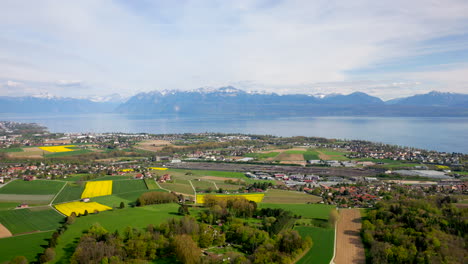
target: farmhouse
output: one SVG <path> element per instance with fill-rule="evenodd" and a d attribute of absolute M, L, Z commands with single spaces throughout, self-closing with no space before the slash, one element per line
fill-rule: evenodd
<path fill-rule="evenodd" d="M 171 176 L 168 174 L 164 174 L 166 175 L 161 176 L 158 181 L 162 183 L 167 182 L 165 181 L 169 181 L 171 180 Z"/>
<path fill-rule="evenodd" d="M 36 176 L 28 175 L 27 176 L 23 176 L 23 180 L 26 181 L 32 181 L 37 179 Z"/>
<path fill-rule="evenodd" d="M 144 177 L 144 175 L 140 173 L 138 175 L 137 173 L 134 177 L 134 179 L 143 179 Z"/>

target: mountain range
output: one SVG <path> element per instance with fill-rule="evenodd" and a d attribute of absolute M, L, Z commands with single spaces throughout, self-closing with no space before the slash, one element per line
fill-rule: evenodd
<path fill-rule="evenodd" d="M 165 90 L 140 93 L 130 98 L 125 102 L 117 100 L 115 95 L 112 96 L 113 100 L 79 99 L 70 98 L 0 97 L 0 113 L 103 113 L 138 114 L 151 115 L 166 114 L 199 115 L 216 114 L 294 116 L 352 116 L 356 115 L 373 116 L 468 116 L 468 94 L 462 94 L 433 92 L 385 101 L 362 92 L 355 92 L 347 95 L 333 94 L 319 97 L 303 94 L 292 94 L 280 95 L 275 93 L 255 92 L 248 92 L 229 86 L 216 89 L 202 88 L 190 91 Z"/>

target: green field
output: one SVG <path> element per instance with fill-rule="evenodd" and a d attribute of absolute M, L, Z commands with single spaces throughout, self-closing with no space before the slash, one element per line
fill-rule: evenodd
<path fill-rule="evenodd" d="M 144 181 L 146 185 L 147 189 L 151 190 L 156 189 L 160 189 L 158 185 L 154 179 L 151 179 L 147 178 L 145 179 L 144 180 Z"/>
<path fill-rule="evenodd" d="M 313 227 L 304 227 L 296 227 L 295 230 L 297 230 L 302 237 L 311 236 L 313 243 L 313 247 L 296 263 L 301 264 L 307 264 L 311 263 L 318 264 L 329 264 L 333 256 L 334 244 L 334 229 L 328 229 Z"/>
<path fill-rule="evenodd" d="M 190 195 L 194 195 L 194 191 L 189 182 L 189 180 L 185 180 L 175 179 L 174 178 L 173 183 L 168 182 L 164 183 L 160 183 L 161 187 L 169 190 L 172 191 L 176 192 Z"/>
<path fill-rule="evenodd" d="M 70 156 L 78 155 L 83 154 L 89 153 L 93 152 L 93 151 L 85 149 L 82 149 L 78 150 L 63 152 L 58 152 L 50 154 L 45 154 L 44 157 L 47 158 L 56 158 Z"/>
<path fill-rule="evenodd" d="M 16 202 L 0 202 L 0 210 L 6 210 L 13 209 L 17 206 L 20 205 Z"/>
<path fill-rule="evenodd" d="M 209 180 L 215 183 L 218 187 L 224 190 L 237 190 L 244 185 L 231 184 L 227 183 L 226 184 L 224 180 Z"/>
<path fill-rule="evenodd" d="M 81 199 L 81 195 L 84 189 L 84 184 L 82 185 L 77 184 L 73 182 L 68 182 L 64 189 L 60 192 L 53 202 L 55 204 L 67 202 Z"/>
<path fill-rule="evenodd" d="M 112 194 L 118 194 L 132 192 L 138 191 L 147 190 L 146 183 L 142 180 L 114 180 L 112 184 Z"/>
<path fill-rule="evenodd" d="M 128 180 L 133 179 L 133 177 L 132 175 L 118 176 L 106 175 L 108 176 L 105 176 L 90 180 L 91 181 L 97 181 L 114 180 Z"/>
<path fill-rule="evenodd" d="M 337 156 L 342 156 L 347 153 L 340 151 L 339 151 L 328 149 L 321 149 L 317 150 L 319 151 L 326 155 Z"/>
<path fill-rule="evenodd" d="M 52 235 L 53 231 L 49 232 L 44 232 L 25 235 L 11 237 L 5 238 L 0 239 L 0 263 L 3 263 L 12 259 L 17 256 L 24 256 L 31 262 L 35 261 L 38 254 L 44 252 L 44 247 L 48 245 L 48 240 Z"/>
<path fill-rule="evenodd" d="M 64 181 L 78 181 L 82 179 L 82 178 L 86 176 L 90 175 L 92 174 L 85 173 L 81 173 L 79 174 L 75 174 L 67 175 L 67 178 L 63 179 L 60 180 Z"/>
<path fill-rule="evenodd" d="M 37 180 L 31 181 L 15 180 L 0 188 L 0 194 L 28 194 L 39 195 L 56 194 L 64 186 L 64 182 L 55 181 L 47 180 Z"/>
<path fill-rule="evenodd" d="M 192 173 L 192 177 L 187 178 L 189 179 L 193 179 L 193 176 L 213 176 L 220 177 L 237 178 L 246 179 L 248 178 L 244 175 L 245 174 L 240 172 L 220 171 L 199 170 L 194 170 L 174 169 L 170 169 L 165 171 L 167 173 L 178 173 L 178 175 L 176 174 L 173 175 L 179 176 L 184 175 L 189 172 Z M 186 175 L 189 176 L 191 175 Z"/>
<path fill-rule="evenodd" d="M 201 190 L 205 190 L 209 188 L 213 189 L 211 190 L 216 190 L 216 188 L 214 184 L 210 181 L 200 180 L 201 181 L 195 180 L 193 180 L 191 181 L 193 185 L 196 189 L 197 191 Z"/>
<path fill-rule="evenodd" d="M 292 154 L 302 154 L 306 152 L 306 150 L 288 150 L 283 153 Z"/>
<path fill-rule="evenodd" d="M 0 201 L 3 202 L 16 203 L 16 205 L 18 205 L 22 203 L 26 203 L 30 206 L 35 205 L 42 205 L 47 204 L 52 200 L 54 196 L 53 194 L 47 195 L 39 195 L 17 194 L 0 194 Z"/>
<path fill-rule="evenodd" d="M 244 155 L 244 157 L 250 157 L 258 159 L 265 159 L 272 158 L 276 157 L 279 153 L 280 152 L 269 152 L 267 153 L 249 153 Z"/>
<path fill-rule="evenodd" d="M 23 152 L 23 149 L 21 148 L 1 148 L 0 151 L 0 153 L 4 153 L 19 152 Z"/>
<path fill-rule="evenodd" d="M 119 230 L 121 233 L 128 225 L 137 228 L 145 228 L 149 224 L 157 225 L 165 221 L 170 218 L 176 218 L 180 217 L 177 213 L 179 205 L 175 204 L 162 204 L 160 205 L 153 205 L 141 207 L 129 208 L 103 212 L 77 218 L 76 222 L 68 228 L 68 230 L 60 237 L 59 242 L 56 248 L 56 261 L 52 263 L 68 263 L 67 261 L 74 250 L 76 243 L 76 239 L 80 237 L 83 231 L 87 229 L 93 224 L 98 223 L 109 231 Z"/>
<path fill-rule="evenodd" d="M 318 149 L 315 151 L 319 154 L 322 154 L 323 160 L 337 160 L 342 161 L 349 160 L 349 158 L 345 157 L 346 152 L 336 151 L 338 150 L 326 149 Z M 327 155 L 329 157 L 323 157 L 323 155 Z"/>
<path fill-rule="evenodd" d="M 45 231 L 57 229 L 60 225 L 60 222 L 65 218 L 50 207 L 42 207 L 44 208 L 24 209 L 17 209 L 0 211 L 0 222 L 13 234 L 17 234 L 36 231 Z"/>
<path fill-rule="evenodd" d="M 327 220 L 329 217 L 330 210 L 335 207 L 331 205 L 315 204 L 281 204 L 263 203 L 259 203 L 259 208 L 281 208 L 292 212 L 303 217 L 308 218 L 312 218 L 323 219 Z"/>
<path fill-rule="evenodd" d="M 262 202 L 265 203 L 291 204 L 303 204 L 308 202 L 315 203 L 322 201 L 321 197 L 308 194 L 303 192 L 289 191 L 273 189 L 269 189 L 265 194 L 265 196 Z"/>
<path fill-rule="evenodd" d="M 117 208 L 119 207 L 121 202 L 124 202 L 125 206 L 130 206 L 135 203 L 136 199 L 135 200 L 131 200 L 120 197 L 116 195 L 109 195 L 105 196 L 95 197 L 91 199 L 93 202 L 97 202 L 101 204 L 103 204 L 113 208 Z"/>
<path fill-rule="evenodd" d="M 317 160 L 321 159 L 319 157 L 319 153 L 315 151 L 309 150 L 303 153 L 304 160 Z"/>

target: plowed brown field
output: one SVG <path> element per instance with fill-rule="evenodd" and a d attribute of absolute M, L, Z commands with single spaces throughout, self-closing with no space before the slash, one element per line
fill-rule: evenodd
<path fill-rule="evenodd" d="M 365 263 L 365 257 L 364 248 L 361 239 L 360 235 L 361 223 L 361 217 L 359 209 L 343 209 L 339 210 L 340 216 L 337 226 L 336 255 L 334 261 L 335 264 L 363 263 Z"/>
<path fill-rule="evenodd" d="M 12 235 L 12 233 L 5 227 L 1 224 L 0 225 L 0 238 L 11 237 Z"/>

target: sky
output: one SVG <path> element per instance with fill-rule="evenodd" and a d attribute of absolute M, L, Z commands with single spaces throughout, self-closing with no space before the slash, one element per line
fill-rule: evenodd
<path fill-rule="evenodd" d="M 390 99 L 434 91 L 468 93 L 468 0 L 401 0 L 383 1 L 368 0 L 339 1 L 327 0 L 301 1 L 261 0 L 257 1 L 237 0 L 204 1 L 200 0 L 161 1 L 93 0 L 46 0 L 36 1 L 0 0 L 0 96 L 50 95 L 68 97 L 87 97 L 117 94 L 126 97 L 142 92 L 157 90 L 190 90 L 202 87 L 219 87 L 231 85 L 242 90 L 275 92 L 281 94 L 296 93 L 319 94 L 363 92 L 385 99 Z"/>

